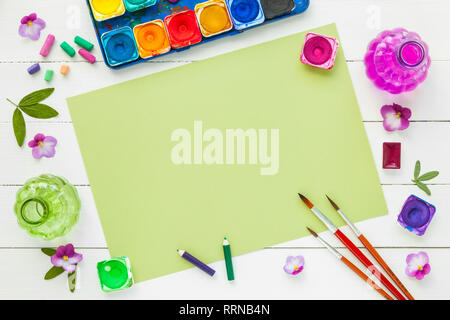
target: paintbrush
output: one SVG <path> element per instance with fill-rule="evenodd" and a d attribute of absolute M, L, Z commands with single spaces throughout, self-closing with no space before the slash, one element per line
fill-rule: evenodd
<path fill-rule="evenodd" d="M 381 282 L 397 299 L 402 300 L 407 300 L 402 295 L 379 270 L 361 251 L 361 250 L 354 245 L 352 241 L 345 236 L 324 214 L 309 201 L 306 197 L 299 193 L 298 194 L 302 200 L 308 207 L 327 227 L 331 231 L 352 253 L 367 268 L 374 276 L 378 278 Z"/>
<path fill-rule="evenodd" d="M 308 231 L 325 247 L 337 258 L 343 262 L 346 265 L 362 279 L 378 292 L 385 298 L 388 300 L 395 300 L 391 296 L 382 289 L 363 272 L 351 262 L 337 251 L 336 249 L 329 244 L 315 232 L 307 226 Z"/>
<path fill-rule="evenodd" d="M 376 260 L 407 297 L 410 300 L 414 300 L 413 296 L 409 292 L 399 279 L 397 277 L 377 251 L 359 230 L 350 220 L 343 212 L 336 203 L 327 196 L 326 196 L 329 201 L 333 207 L 338 213 L 363 244 L 370 253 Z"/>

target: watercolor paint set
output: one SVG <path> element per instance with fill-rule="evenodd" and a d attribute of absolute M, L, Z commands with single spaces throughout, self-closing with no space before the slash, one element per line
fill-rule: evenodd
<path fill-rule="evenodd" d="M 164 54 L 187 49 L 192 46 L 214 40 L 225 36 L 238 34 L 247 29 L 289 17 L 303 12 L 309 7 L 309 0 L 211 0 L 207 1 L 197 0 L 86 0 L 105 62 L 108 67 L 115 69 L 125 67 L 151 59 Z"/>

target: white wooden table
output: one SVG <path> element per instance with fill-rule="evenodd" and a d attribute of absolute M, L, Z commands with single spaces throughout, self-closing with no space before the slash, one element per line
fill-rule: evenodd
<path fill-rule="evenodd" d="M 163 70 L 326 24 L 336 22 L 389 209 L 389 215 L 359 223 L 359 227 L 417 299 L 449 299 L 450 227 L 450 82 L 450 0 L 313 0 L 307 12 L 299 16 L 248 31 L 239 36 L 224 39 L 119 71 L 111 71 L 100 61 L 94 65 L 87 64 L 79 55 L 72 59 L 56 46 L 45 60 L 38 54 L 46 33 L 54 33 L 58 41 L 72 41 L 75 35 L 80 35 L 96 43 L 95 55 L 102 60 L 84 0 L 1 0 L 0 5 L 0 138 L 0 298 L 132 299 L 380 299 L 379 295 L 358 278 L 311 237 L 300 239 L 234 258 L 237 280 L 230 285 L 223 275 L 210 279 L 194 269 L 188 270 L 139 284 L 128 290 L 106 295 L 99 288 L 95 264 L 109 255 L 72 125 L 65 98 Z M 395 97 L 377 90 L 366 77 L 362 60 L 368 43 L 380 30 L 401 27 L 418 32 L 428 44 L 433 62 L 427 80 L 414 92 Z M 77 186 L 82 202 L 82 210 L 78 225 L 63 239 L 47 242 L 32 238 L 19 228 L 12 209 L 16 192 L 27 179 L 43 173 L 51 173 L 63 176 Z M 48 86 L 56 87 L 55 93 L 46 101 L 60 112 L 60 116 L 50 120 L 27 119 L 27 142 L 38 132 L 57 137 L 58 142 L 56 158 L 34 160 L 28 147 L 18 148 L 13 134 L 11 121 L 13 108 L 5 99 L 19 100 L 25 94 Z M 66 276 L 44 282 L 43 277 L 51 265 L 49 259 L 40 252 L 40 248 L 60 245 L 72 242 L 85 257 L 79 268 L 79 287 L 73 295 L 66 286 Z M 418 237 L 402 229 L 395 219 L 406 197 L 412 192 L 437 205 L 437 213 L 425 236 Z M 383 129 L 379 112 L 380 106 L 394 102 L 410 107 L 413 114 L 411 127 L 404 132 L 388 133 Z M 430 254 L 431 272 L 422 282 L 409 278 L 404 274 L 406 254 L 423 250 Z M 21 17 L 34 11 L 48 23 L 42 38 L 36 42 L 18 37 L 17 30 Z M 431 184 L 432 196 L 428 197 L 411 183 L 414 163 L 418 158 L 422 161 L 423 170 L 440 170 L 440 175 Z M 381 169 L 383 141 L 402 141 L 402 169 L 389 171 Z M 283 273 L 282 267 L 287 256 L 302 254 L 306 260 L 305 270 L 295 279 Z M 43 69 L 52 68 L 56 72 L 50 85 L 43 80 L 43 71 L 31 77 L 25 70 L 34 62 L 40 62 Z M 329 233 L 323 233 L 325 238 L 347 256 L 352 257 Z M 70 64 L 71 70 L 67 78 L 58 73 L 62 63 Z M 212 264 L 220 275 L 225 274 L 224 262 Z M 351 235 L 349 228 L 343 228 L 347 234 Z"/>

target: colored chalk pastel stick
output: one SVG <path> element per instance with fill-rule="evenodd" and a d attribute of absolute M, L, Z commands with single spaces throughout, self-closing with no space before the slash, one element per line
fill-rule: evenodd
<path fill-rule="evenodd" d="M 87 50 L 87 51 L 91 51 L 95 45 L 90 42 L 86 40 L 79 36 L 77 36 L 74 38 L 74 42 L 81 47 Z"/>
<path fill-rule="evenodd" d="M 80 55 L 90 63 L 93 64 L 94 62 L 95 64 L 96 58 L 85 49 L 80 49 L 78 52 Z"/>
<path fill-rule="evenodd" d="M 214 270 L 207 265 L 191 255 L 187 252 L 183 250 L 177 250 L 178 254 L 184 259 L 191 263 L 209 275 L 212 276 L 215 274 L 215 270 Z"/>
<path fill-rule="evenodd" d="M 42 48 L 41 47 L 40 55 L 44 57 L 47 57 L 50 51 L 53 46 L 55 40 L 55 36 L 51 34 L 49 34 L 46 39 Z"/>
<path fill-rule="evenodd" d="M 63 50 L 65 52 L 71 57 L 74 57 L 76 53 L 75 49 L 66 42 L 65 41 L 61 43 L 60 46 Z"/>
<path fill-rule="evenodd" d="M 39 63 L 35 63 L 37 64 L 34 64 L 27 69 L 28 73 L 31 75 L 36 73 L 41 70 Z"/>
<path fill-rule="evenodd" d="M 50 82 L 52 80 L 54 73 L 54 71 L 49 69 L 47 71 L 46 69 L 45 78 L 44 76 L 45 81 Z"/>
<path fill-rule="evenodd" d="M 67 75 L 70 69 L 71 68 L 67 65 L 63 64 L 60 69 L 60 73 L 64 75 Z"/>

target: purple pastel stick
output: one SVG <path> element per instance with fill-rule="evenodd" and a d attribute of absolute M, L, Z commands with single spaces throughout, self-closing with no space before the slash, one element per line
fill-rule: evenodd
<path fill-rule="evenodd" d="M 37 64 L 34 64 L 27 69 L 28 73 L 31 75 L 39 71 L 40 70 L 40 66 L 39 63 L 35 63 Z"/>
<path fill-rule="evenodd" d="M 209 275 L 212 276 L 215 274 L 215 270 L 214 270 L 207 265 L 202 262 L 196 258 L 191 255 L 187 252 L 183 250 L 177 250 L 178 254 L 183 258 L 191 263 L 197 267 L 202 270 Z"/>

